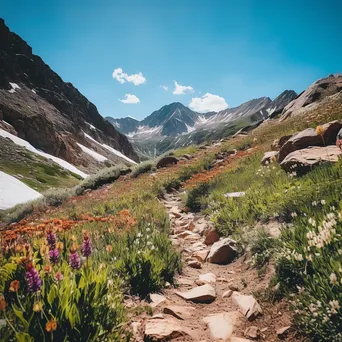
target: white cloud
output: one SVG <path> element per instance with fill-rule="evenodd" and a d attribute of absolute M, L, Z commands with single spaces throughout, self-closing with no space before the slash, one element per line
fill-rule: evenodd
<path fill-rule="evenodd" d="M 160 87 L 166 91 L 168 91 L 168 86 L 164 85 L 160 85 Z"/>
<path fill-rule="evenodd" d="M 177 81 L 174 81 L 175 88 L 173 92 L 174 95 L 179 95 L 186 94 L 187 92 L 191 93 L 195 91 L 194 90 L 193 87 L 189 86 L 184 86 L 177 83 Z"/>
<path fill-rule="evenodd" d="M 189 106 L 192 110 L 203 113 L 213 111 L 217 112 L 225 109 L 228 108 L 228 104 L 226 102 L 224 98 L 217 95 L 214 95 L 210 93 L 207 93 L 201 97 L 194 98 L 190 101 Z"/>
<path fill-rule="evenodd" d="M 125 104 L 136 104 L 140 103 L 140 101 L 138 97 L 132 94 L 125 94 L 125 97 L 123 99 L 119 99 L 119 101 Z"/>
<path fill-rule="evenodd" d="M 127 73 L 123 72 L 123 69 L 122 68 L 118 68 L 113 71 L 112 77 L 122 84 L 126 82 L 130 82 L 134 84 L 136 86 L 146 83 L 146 79 L 140 71 L 138 74 L 136 74 L 128 75 Z"/>

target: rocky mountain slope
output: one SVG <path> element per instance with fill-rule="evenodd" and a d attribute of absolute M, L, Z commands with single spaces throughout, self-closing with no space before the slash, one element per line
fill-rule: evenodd
<path fill-rule="evenodd" d="M 315 82 L 311 85 L 303 92 L 293 101 L 288 104 L 284 109 L 282 116 L 283 119 L 287 118 L 293 115 L 297 115 L 302 112 L 305 108 L 307 109 L 329 96 L 333 95 L 341 91 L 342 91 L 342 75 L 329 75 L 328 77 L 320 79 Z"/>
<path fill-rule="evenodd" d="M 134 163 L 138 158 L 127 138 L 119 132 L 98 113 L 97 108 L 70 83 L 63 81 L 40 57 L 33 54 L 32 49 L 28 44 L 6 26 L 4 20 L 0 19 L 0 134 L 0 139 L 5 139 L 5 132 L 10 132 L 11 136 L 6 136 L 13 142 L 17 136 L 38 150 L 59 158 L 90 173 L 102 167 L 104 162 L 110 165 L 122 162 L 127 163 Z"/>

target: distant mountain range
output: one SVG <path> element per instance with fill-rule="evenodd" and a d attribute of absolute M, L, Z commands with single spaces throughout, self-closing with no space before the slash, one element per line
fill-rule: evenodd
<path fill-rule="evenodd" d="M 164 152 L 168 149 L 188 145 L 192 143 L 199 143 L 211 138 L 221 138 L 228 134 L 234 133 L 234 128 L 236 130 L 247 124 L 259 121 L 281 112 L 285 106 L 298 96 L 293 90 L 286 90 L 272 101 L 269 97 L 264 97 L 248 101 L 235 108 L 231 108 L 218 112 L 212 112 L 201 114 L 193 111 L 179 102 L 172 103 L 164 106 L 141 121 L 128 117 L 120 119 L 116 119 L 109 117 L 105 118 L 120 132 L 127 135 L 138 153 L 143 158 L 154 157 Z"/>

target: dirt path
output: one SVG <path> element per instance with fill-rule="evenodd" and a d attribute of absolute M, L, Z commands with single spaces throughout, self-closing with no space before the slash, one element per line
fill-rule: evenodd
<path fill-rule="evenodd" d="M 207 254 L 217 246 L 218 242 L 212 248 L 212 244 L 219 239 L 218 234 L 213 230 L 212 225 L 203 215 L 182 212 L 181 193 L 167 194 L 163 201 L 171 219 L 171 241 L 182 253 L 184 266 L 182 275 L 176 278 L 177 288 L 171 287 L 165 290 L 163 295 L 151 295 L 154 317 L 145 319 L 138 324 L 139 328 L 136 337 L 136 341 L 149 340 L 198 341 L 217 341 L 244 342 L 256 339 L 267 341 L 301 341 L 295 337 L 291 327 L 281 336 L 277 330 L 291 326 L 291 319 L 286 301 L 273 305 L 266 302 L 260 303 L 256 300 L 255 293 L 266 288 L 272 273 L 271 267 L 264 278 L 259 278 L 256 271 L 250 267 L 246 255 L 225 265 L 221 265 L 206 261 Z M 229 247 L 223 247 L 220 254 L 223 259 L 229 257 Z M 193 294 L 190 290 L 198 292 Z M 187 300 L 182 298 L 187 295 Z"/>

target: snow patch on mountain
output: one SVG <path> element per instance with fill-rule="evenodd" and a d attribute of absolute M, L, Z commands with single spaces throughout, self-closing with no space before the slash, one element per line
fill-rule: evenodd
<path fill-rule="evenodd" d="M 42 156 L 47 159 L 51 159 L 62 167 L 76 174 L 77 174 L 83 178 L 86 178 L 88 175 L 78 169 L 73 165 L 64 160 L 44 152 L 38 150 L 25 140 L 18 137 L 2 129 L 0 129 L 0 136 L 5 137 L 3 138 L 8 138 L 14 142 L 17 145 L 24 147 L 28 150 L 34 153 Z"/>
<path fill-rule="evenodd" d="M 118 151 L 110 146 L 105 144 L 102 144 L 97 141 L 89 135 L 84 132 L 83 132 L 86 138 L 87 138 L 101 146 L 109 151 L 114 154 L 118 156 L 132 164 L 137 164 L 136 162 L 129 158 L 119 151 Z"/>
<path fill-rule="evenodd" d="M 105 162 L 103 161 L 108 160 L 107 158 L 96 152 L 79 143 L 76 144 L 82 149 L 82 151 L 89 155 L 96 160 L 100 162 Z"/>
<path fill-rule="evenodd" d="M 4 210 L 12 207 L 18 204 L 23 203 L 40 198 L 42 195 L 38 192 L 28 186 L 16 178 L 1 171 L 0 172 L 0 210 Z"/>

